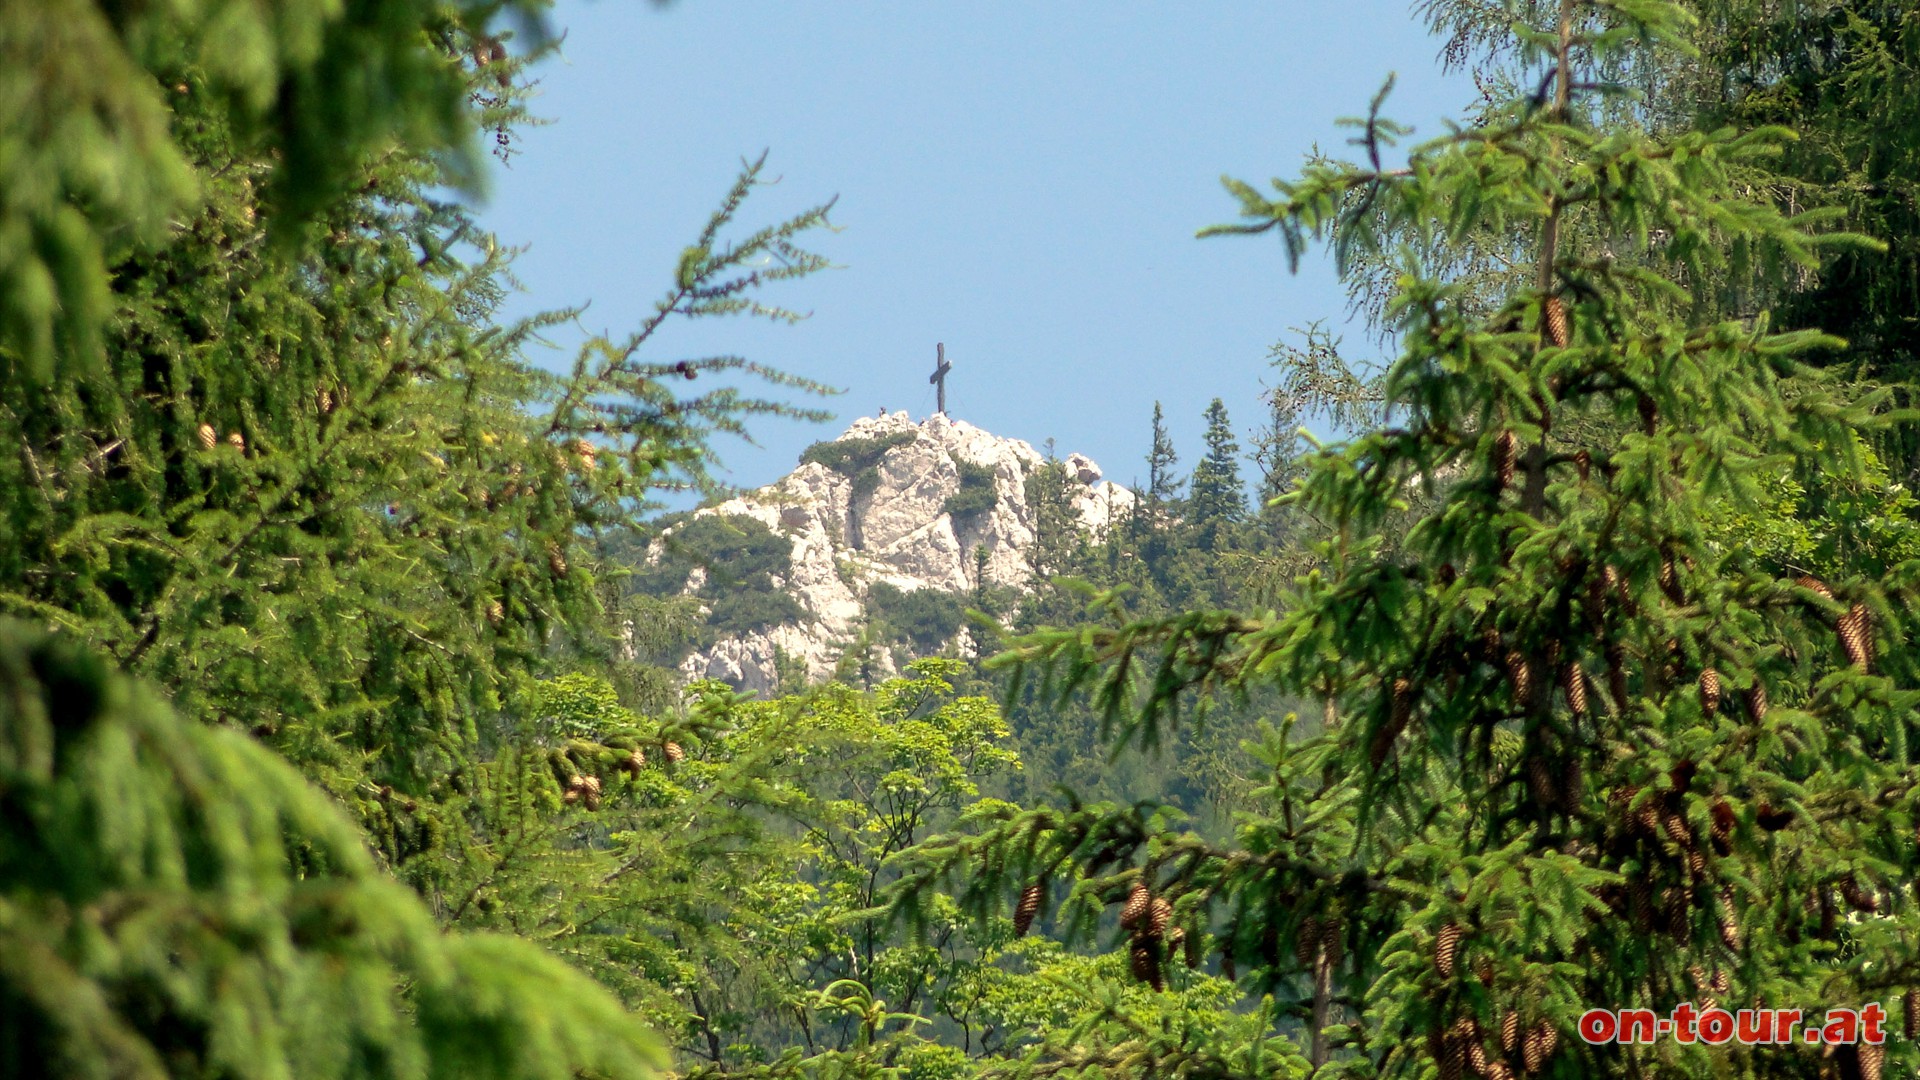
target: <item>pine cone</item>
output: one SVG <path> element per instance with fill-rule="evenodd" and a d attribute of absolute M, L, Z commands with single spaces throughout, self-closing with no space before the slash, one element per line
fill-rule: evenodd
<path fill-rule="evenodd" d="M 1910 1041 L 1920 1038 L 1920 987 L 1909 987 L 1904 994 L 1903 1034 Z"/>
<path fill-rule="evenodd" d="M 1711 807 L 1711 837 L 1717 853 L 1723 855 L 1727 854 L 1730 849 L 1730 841 L 1737 819 L 1732 807 L 1725 800 L 1716 800 Z"/>
<path fill-rule="evenodd" d="M 1703 710 L 1709 717 L 1717 714 L 1722 695 L 1722 686 L 1719 674 L 1714 668 L 1708 667 L 1703 670 L 1699 677 L 1699 689 Z"/>
<path fill-rule="evenodd" d="M 636 746 L 621 763 L 621 767 L 627 772 L 631 778 L 637 780 L 645 766 L 646 760 L 643 750 Z"/>
<path fill-rule="evenodd" d="M 1837 628 L 1840 639 L 1850 663 L 1861 671 L 1867 671 L 1872 658 L 1872 646 L 1869 613 L 1863 604 L 1856 603 L 1838 621 Z"/>
<path fill-rule="evenodd" d="M 229 433 L 226 440 L 228 444 L 236 450 L 244 453 L 246 446 L 246 442 L 243 436 L 237 430 Z"/>
<path fill-rule="evenodd" d="M 1495 965 L 1490 957 L 1482 956 L 1475 963 L 1475 975 L 1483 986 L 1491 986 L 1496 976 Z"/>
<path fill-rule="evenodd" d="M 582 786 L 582 800 L 587 810 L 596 812 L 601 803 L 602 785 L 598 777 L 589 774 L 581 776 Z"/>
<path fill-rule="evenodd" d="M 1878 911 L 1880 905 L 1877 896 L 1861 887 L 1853 875 L 1847 874 L 1839 878 L 1838 887 L 1843 898 L 1857 910 L 1870 913 Z"/>
<path fill-rule="evenodd" d="M 334 400 L 329 390 L 322 388 L 317 393 L 318 412 L 323 415 L 330 414 L 334 406 Z"/>
<path fill-rule="evenodd" d="M 1543 1020 L 1529 1031 L 1523 1046 L 1523 1054 L 1526 1070 L 1529 1074 L 1537 1073 L 1557 1047 L 1558 1034 L 1556 1029 Z"/>
<path fill-rule="evenodd" d="M 1173 913 L 1172 905 L 1163 897 L 1154 897 L 1150 903 L 1147 922 L 1147 931 L 1151 936 L 1162 937 L 1172 922 Z"/>
<path fill-rule="evenodd" d="M 1438 930 L 1435 943 L 1435 969 L 1442 979 L 1450 979 L 1454 976 L 1458 951 L 1463 935 L 1461 930 L 1455 923 L 1447 923 Z"/>
<path fill-rule="evenodd" d="M 1137 930 L 1149 911 L 1152 899 L 1149 888 L 1144 882 L 1136 880 L 1131 887 L 1121 913 L 1120 922 L 1122 928 L 1132 931 Z"/>
<path fill-rule="evenodd" d="M 1672 841 L 1683 850 L 1691 850 L 1694 846 L 1694 839 L 1686 820 L 1678 814 L 1669 814 L 1664 816 L 1662 823 L 1665 832 Z"/>
<path fill-rule="evenodd" d="M 1560 795 L 1545 760 L 1537 756 L 1530 756 L 1527 760 L 1525 766 L 1528 785 L 1533 799 L 1539 806 L 1550 808 L 1559 805 Z"/>
<path fill-rule="evenodd" d="M 1045 902 L 1045 885 L 1041 882 L 1035 882 L 1030 884 L 1023 890 L 1015 909 L 1013 921 L 1016 936 L 1025 937 Z"/>
<path fill-rule="evenodd" d="M 1766 717 L 1769 705 L 1767 691 L 1764 684 L 1757 681 L 1745 693 L 1746 702 L 1749 713 L 1756 722 L 1763 721 Z"/>
<path fill-rule="evenodd" d="M 1495 466 L 1500 491 L 1512 487 L 1515 477 L 1518 447 L 1518 439 L 1511 430 L 1504 430 L 1497 439 L 1495 449 Z"/>
<path fill-rule="evenodd" d="M 1712 974 L 1709 984 L 1712 991 L 1717 994 L 1726 994 L 1730 986 L 1730 977 L 1724 969 L 1716 969 Z"/>
<path fill-rule="evenodd" d="M 1856 1045 L 1859 1069 L 1862 1080 L 1881 1080 L 1883 1073 L 1885 1054 L 1884 1044 L 1868 1043 L 1863 1042 Z"/>
<path fill-rule="evenodd" d="M 502 603 L 497 599 L 492 599 L 487 602 L 485 609 L 485 616 L 488 622 L 494 625 L 498 625 L 503 621 L 505 612 Z"/>
<path fill-rule="evenodd" d="M 1163 989 L 1163 979 L 1159 960 L 1153 942 L 1136 938 L 1130 950 L 1130 971 L 1137 980 L 1151 986 L 1158 993 Z"/>
<path fill-rule="evenodd" d="M 1504 1061 L 1496 1059 L 1489 1062 L 1488 1068 L 1484 1075 L 1489 1080 L 1513 1080 L 1512 1072 Z"/>
<path fill-rule="evenodd" d="M 1576 661 L 1569 663 L 1564 670 L 1564 686 L 1570 708 L 1577 718 L 1584 716 L 1588 708 L 1588 700 L 1586 678 L 1580 664 Z"/>
<path fill-rule="evenodd" d="M 1684 600 L 1678 580 L 1676 567 L 1672 555 L 1663 551 L 1660 570 L 1659 583 L 1662 590 L 1675 604 L 1683 604 Z"/>
<path fill-rule="evenodd" d="M 596 456 L 597 452 L 594 444 L 585 439 L 580 439 L 575 444 L 575 450 L 581 469 L 586 472 L 592 472 L 597 468 Z"/>
<path fill-rule="evenodd" d="M 568 571 L 568 562 L 562 549 L 557 543 L 549 543 L 547 550 L 549 567 L 554 577 L 565 577 Z"/>
<path fill-rule="evenodd" d="M 1464 1047 L 1459 1039 L 1448 1034 L 1439 1040 L 1437 1061 L 1440 1080 L 1461 1080 L 1464 1074 L 1465 1062 Z"/>
<path fill-rule="evenodd" d="M 1589 480 L 1592 462 L 1592 457 L 1588 450 L 1582 448 L 1574 453 L 1574 461 L 1579 479 L 1583 482 Z"/>
<path fill-rule="evenodd" d="M 1809 575 L 1801 575 L 1795 579 L 1794 583 L 1800 587 L 1811 591 L 1824 599 L 1833 599 L 1833 594 L 1830 588 L 1820 580 Z"/>
<path fill-rule="evenodd" d="M 1764 831 L 1777 832 L 1787 827 L 1792 821 L 1792 811 L 1783 809 L 1777 809 L 1767 802 L 1762 801 L 1756 809 L 1756 821 Z"/>
<path fill-rule="evenodd" d="M 677 764 L 683 761 L 686 756 L 684 749 L 677 742 L 667 741 L 663 747 L 664 756 L 669 764 Z"/>
<path fill-rule="evenodd" d="M 1457 579 L 1457 571 L 1451 563 L 1443 563 L 1437 573 L 1437 579 L 1442 588 L 1451 586 Z"/>
<path fill-rule="evenodd" d="M 1548 296 L 1544 302 L 1544 319 L 1548 338 L 1554 346 L 1565 347 L 1570 339 L 1570 328 L 1568 314 L 1562 301 L 1556 296 Z"/>
<path fill-rule="evenodd" d="M 212 450 L 217 444 L 218 436 L 215 428 L 211 424 L 203 423 L 198 426 L 197 433 L 198 440 L 203 450 Z"/>
<path fill-rule="evenodd" d="M 1507 669 L 1514 688 L 1514 695 L 1516 702 L 1524 706 L 1531 701 L 1533 685 L 1531 665 L 1525 656 L 1517 650 L 1509 650 L 1505 659 Z"/>
<path fill-rule="evenodd" d="M 1320 942 L 1324 956 L 1330 964 L 1338 964 L 1342 958 L 1344 946 L 1343 925 L 1339 919 L 1329 918 L 1321 921 Z"/>
<path fill-rule="evenodd" d="M 1502 1017 L 1500 1032 L 1500 1043 L 1504 1053 L 1513 1053 L 1519 1043 L 1520 1018 L 1517 1012 L 1510 1011 Z"/>
<path fill-rule="evenodd" d="M 1303 967 L 1310 967 L 1313 962 L 1317 946 L 1321 938 L 1321 921 L 1313 915 L 1307 915 L 1301 922 L 1295 941 L 1295 959 Z"/>

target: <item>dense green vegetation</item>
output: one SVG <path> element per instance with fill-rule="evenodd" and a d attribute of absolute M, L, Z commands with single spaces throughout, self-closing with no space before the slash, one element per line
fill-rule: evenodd
<path fill-rule="evenodd" d="M 510 152 L 526 66 L 547 46 L 538 3 L 99 4 L 0 8 L 0 268 L 0 972 L 0 1074 L 90 1077 L 1093 1078 L 1875 1076 L 1920 1065 L 1912 1040 L 1835 1048 L 1585 1044 L 1579 1012 L 1717 1000 L 1821 1010 L 1878 1001 L 1920 1031 L 1915 652 L 1907 644 L 1920 588 L 1913 365 L 1914 14 L 1902 5 L 1701 0 L 1422 5 L 1487 92 L 1477 113 L 1390 167 L 1386 95 L 1354 126 L 1359 162 L 1317 158 L 1269 190 L 1231 181 L 1242 219 L 1209 232 L 1277 237 L 1295 261 L 1325 243 L 1393 361 L 1351 364 L 1318 326 L 1279 346 L 1264 403 L 1212 403 L 1188 478 L 1157 406 L 1142 436 L 1148 480 L 1132 516 L 1093 536 L 1062 461 L 1033 471 L 1028 587 L 957 595 L 876 585 L 844 679 L 810 687 L 783 657 L 779 692 L 749 696 L 672 670 L 693 645 L 794 619 L 788 536 L 741 515 L 652 515 L 650 492 L 703 485 L 710 437 L 792 407 L 693 382 L 723 369 L 803 392 L 819 387 L 733 358 L 652 363 L 648 346 L 671 320 L 729 314 L 794 317 L 753 297 L 825 266 L 801 246 L 827 210 L 743 228 L 762 167 L 750 163 L 672 267 L 671 285 L 643 324 L 550 373 L 523 352 L 547 319 L 503 322 L 504 249 L 437 192 L 471 184 L 484 135 Z M 913 435 L 819 443 L 802 455 L 870 490 L 882 456 Z M 963 465 L 955 518 L 994 508 L 992 473 Z M 883 647 L 909 664 L 888 680 L 857 660 Z M 1342 433 L 1320 446 L 1297 432 L 1311 416 Z"/>

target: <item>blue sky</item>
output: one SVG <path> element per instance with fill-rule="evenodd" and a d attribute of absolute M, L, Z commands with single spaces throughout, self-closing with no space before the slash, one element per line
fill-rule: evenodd
<path fill-rule="evenodd" d="M 1442 76 L 1433 39 L 1401 0 L 1212 3 L 971 2 L 942 4 L 686 0 L 665 8 L 623 0 L 562 1 L 553 16 L 567 34 L 561 56 L 537 68 L 535 111 L 553 123 L 523 133 L 519 156 L 495 171 L 481 220 L 510 244 L 529 246 L 514 268 L 527 291 L 509 302 L 514 315 L 588 302 L 585 327 L 618 333 L 638 324 L 669 283 L 673 267 L 746 158 L 766 150 L 779 183 L 751 199 L 741 220 L 755 226 L 837 195 L 835 231 L 814 244 L 840 267 L 769 296 L 813 315 L 795 327 L 727 320 L 679 327 L 655 340 L 654 360 L 716 352 L 739 353 L 846 390 L 824 403 L 838 418 L 821 426 L 769 418 L 753 426 L 754 444 L 720 443 L 727 482 L 755 487 L 789 471 L 802 449 L 881 407 L 930 414 L 935 342 L 948 349 L 949 412 L 999 434 L 1089 454 L 1122 483 L 1142 474 L 1153 401 L 1162 400 L 1185 468 L 1199 457 L 1202 410 L 1221 396 L 1242 435 L 1259 421 L 1270 346 L 1307 322 L 1346 323 L 1346 297 L 1321 258 L 1290 275 L 1277 238 L 1194 239 L 1197 228 L 1233 219 L 1222 173 L 1259 183 L 1292 173 L 1314 145 L 1345 151 L 1335 118 L 1359 114 L 1390 72 L 1399 78 L 1386 112 L 1430 137 L 1472 97 L 1464 76 Z M 1346 330 L 1349 353 L 1371 355 L 1365 332 Z M 563 346 L 578 338 L 565 328 L 550 335 Z"/>

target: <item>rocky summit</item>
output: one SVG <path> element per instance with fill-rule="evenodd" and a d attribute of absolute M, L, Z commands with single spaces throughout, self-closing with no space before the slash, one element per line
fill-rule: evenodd
<path fill-rule="evenodd" d="M 777 685 L 776 659 L 805 664 L 809 679 L 829 677 L 866 616 L 870 596 L 878 585 L 909 593 L 924 589 L 966 595 L 982 585 L 1027 591 L 1034 573 L 1029 558 L 1037 535 L 1026 482 L 1047 460 L 1026 441 L 1004 438 L 940 413 L 916 424 L 905 411 L 856 420 L 838 439 L 810 447 L 797 470 L 772 485 L 697 512 L 695 516 L 730 515 L 752 519 L 792 543 L 785 569 L 772 575 L 772 585 L 797 602 L 798 617 L 726 636 L 687 657 L 680 669 L 689 679 L 718 678 L 742 690 L 765 691 Z M 1103 478 L 1098 465 L 1081 454 L 1069 454 L 1063 462 L 1081 527 L 1095 537 L 1131 512 L 1136 494 Z M 895 660 L 883 650 L 874 660 L 890 671 Z M 656 555 L 674 536 L 670 529 L 655 546 Z M 686 588 L 691 592 L 703 580 L 697 572 Z"/>

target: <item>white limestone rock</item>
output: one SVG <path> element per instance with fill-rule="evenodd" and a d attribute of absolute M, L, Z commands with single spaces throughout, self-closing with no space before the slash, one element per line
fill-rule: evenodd
<path fill-rule="evenodd" d="M 724 640 L 689 657 L 681 667 L 686 678 L 719 678 L 742 690 L 768 692 L 776 686 L 775 650 L 805 664 L 810 680 L 829 677 L 860 621 L 867 592 L 876 581 L 907 591 L 929 588 L 960 594 L 975 588 L 976 549 L 985 548 L 985 577 L 990 585 L 1026 590 L 1032 571 L 1027 557 L 1035 538 L 1025 481 L 1046 459 L 1028 443 L 995 435 L 938 413 L 917 425 L 905 412 L 858 419 L 840 436 L 840 440 L 914 436 L 887 451 L 877 464 L 878 483 L 870 492 L 856 494 L 852 480 L 819 463 L 806 463 L 778 482 L 698 513 L 747 515 L 792 540 L 791 564 L 781 583 L 807 614 L 803 621 Z M 1104 480 L 1097 464 L 1077 453 L 1064 460 L 1081 523 L 1096 537 L 1125 517 L 1134 506 L 1134 492 Z M 943 507 L 960 488 L 962 461 L 991 470 L 997 498 L 992 509 L 958 522 Z M 893 665 L 882 655 L 879 674 L 892 674 Z"/>

